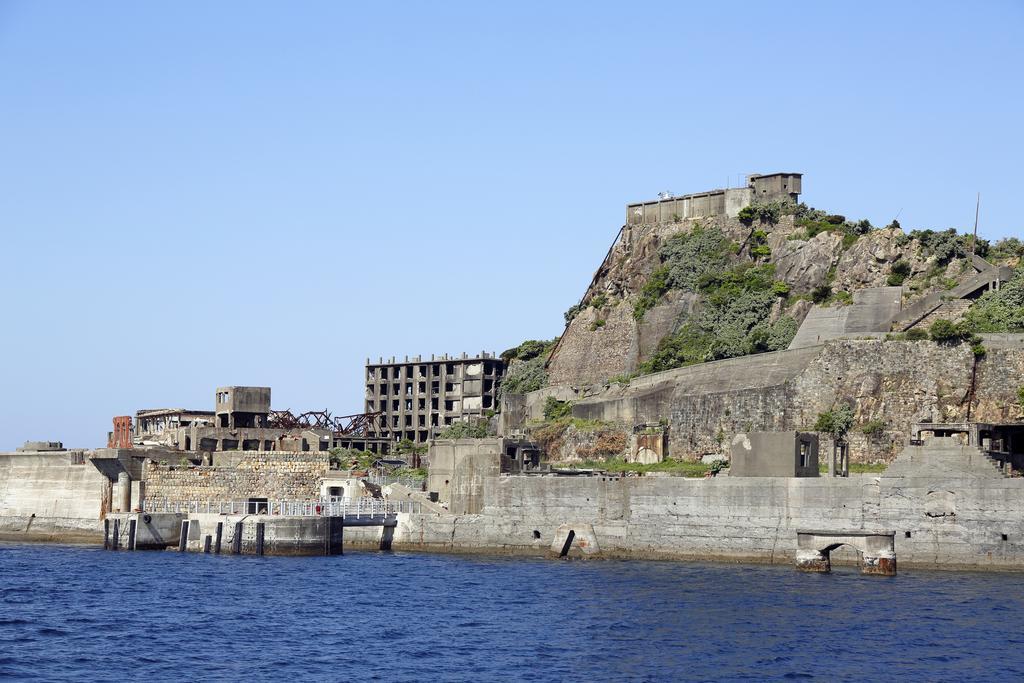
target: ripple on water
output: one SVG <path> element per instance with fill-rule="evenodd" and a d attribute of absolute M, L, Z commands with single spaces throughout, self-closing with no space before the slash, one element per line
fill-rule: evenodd
<path fill-rule="evenodd" d="M 310 679 L 548 681 L 638 680 L 907 679 L 948 680 L 1019 677 L 1024 669 L 1017 626 L 1024 615 L 1024 599 L 1015 575 L 906 572 L 890 582 L 842 571 L 829 576 L 804 575 L 785 567 L 602 561 L 565 563 L 531 559 L 364 553 L 327 558 L 246 558 L 158 553 L 112 553 L 73 547 L 2 545 L 0 557 L 0 678 L 176 680 L 187 670 L 199 678 L 231 680 Z M 1000 643 L 998 671 L 991 666 L 992 643 Z M 129 651 L 117 649 L 125 631 L 133 634 Z"/>

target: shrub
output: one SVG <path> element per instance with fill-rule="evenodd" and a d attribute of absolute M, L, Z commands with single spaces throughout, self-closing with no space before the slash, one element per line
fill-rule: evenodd
<path fill-rule="evenodd" d="M 595 331 L 600 329 L 604 327 L 606 323 L 606 319 L 597 319 L 592 323 L 590 327 L 590 331 Z"/>
<path fill-rule="evenodd" d="M 667 292 L 669 288 L 667 280 L 668 276 L 668 266 L 661 266 L 653 272 L 643 286 L 639 297 L 634 304 L 633 317 L 637 320 L 641 320 L 646 312 L 655 306 L 660 298 Z"/>
<path fill-rule="evenodd" d="M 575 304 L 568 309 L 564 314 L 565 323 L 568 324 L 578 315 L 581 310 L 580 304 Z M 505 354 L 502 354 L 503 359 Z"/>
<path fill-rule="evenodd" d="M 845 216 L 841 215 L 829 215 L 825 217 L 825 222 L 826 222 L 832 225 L 843 225 L 846 221 Z"/>
<path fill-rule="evenodd" d="M 572 403 L 567 401 L 561 401 L 549 395 L 545 400 L 543 408 L 543 413 L 545 421 L 553 421 L 562 418 L 571 416 Z"/>
<path fill-rule="evenodd" d="M 489 437 L 487 424 L 482 422 L 474 424 L 467 422 L 455 422 L 440 432 L 437 438 L 446 439 L 453 439 L 472 438 L 476 439 Z"/>
<path fill-rule="evenodd" d="M 829 434 L 835 440 L 842 440 L 849 430 L 853 423 L 854 417 L 853 409 L 849 405 L 841 404 L 828 411 L 820 413 L 812 430 Z"/>
<path fill-rule="evenodd" d="M 545 367 L 545 357 L 539 356 L 526 361 L 518 361 L 510 364 L 500 387 L 500 394 L 522 394 L 537 390 L 547 385 L 548 376 Z"/>
<path fill-rule="evenodd" d="M 557 341 L 557 338 L 549 341 L 531 340 L 525 341 L 518 346 L 502 352 L 501 357 L 504 361 L 509 362 L 513 360 L 517 360 L 526 361 L 540 356 L 549 352 Z"/>
<path fill-rule="evenodd" d="M 608 302 L 608 298 L 603 292 L 591 298 L 589 305 L 594 308 L 599 310 L 604 308 Z"/>
<path fill-rule="evenodd" d="M 901 286 L 911 272 L 911 266 L 906 260 L 900 259 L 893 263 L 890 273 L 887 279 L 887 284 L 891 286 Z"/>
<path fill-rule="evenodd" d="M 863 434 L 868 437 L 871 438 L 879 436 L 883 433 L 887 425 L 884 420 L 877 419 L 875 420 L 871 420 L 863 424 L 860 429 Z"/>
<path fill-rule="evenodd" d="M 834 298 L 836 302 L 844 306 L 853 304 L 853 296 L 849 291 L 842 290 L 835 293 Z"/>
<path fill-rule="evenodd" d="M 958 343 L 963 340 L 963 331 L 955 324 L 951 320 L 939 319 L 934 322 L 929 328 L 929 335 L 932 341 L 944 344 L 951 344 Z"/>
<path fill-rule="evenodd" d="M 971 350 L 975 358 L 983 358 L 987 354 L 987 350 L 982 343 L 973 343 L 971 346 Z"/>
<path fill-rule="evenodd" d="M 774 281 L 772 284 L 772 291 L 777 297 L 784 298 L 790 294 L 790 288 L 789 284 L 783 281 Z"/>
<path fill-rule="evenodd" d="M 752 223 L 755 218 L 757 218 L 757 212 L 751 204 L 742 208 L 738 213 L 738 219 L 743 223 L 748 225 Z"/>
<path fill-rule="evenodd" d="M 1024 269 L 1019 268 L 1012 279 L 998 290 L 986 292 L 970 308 L 965 315 L 965 325 L 976 332 L 1024 332 Z"/>
<path fill-rule="evenodd" d="M 1024 385 L 1018 389 L 1017 393 L 1018 403 L 1022 410 L 1024 410 Z"/>
<path fill-rule="evenodd" d="M 909 330 L 905 333 L 905 339 L 908 341 L 922 341 L 927 340 L 930 338 L 927 330 L 915 327 Z"/>
<path fill-rule="evenodd" d="M 832 290 L 830 286 L 826 284 L 814 288 L 811 293 L 811 298 L 814 303 L 821 304 L 825 302 L 832 295 Z"/>

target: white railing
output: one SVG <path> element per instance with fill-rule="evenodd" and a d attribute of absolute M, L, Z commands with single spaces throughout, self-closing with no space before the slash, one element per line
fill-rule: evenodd
<path fill-rule="evenodd" d="M 259 514 L 264 515 L 310 517 L 331 517 L 368 518 L 393 516 L 400 513 L 420 513 L 420 503 L 416 501 L 389 501 L 368 498 L 364 499 L 332 498 L 312 501 L 275 501 L 267 500 L 225 501 L 185 501 L 145 500 L 140 508 L 143 512 L 158 513 L 196 514 L 201 513 L 229 515 Z"/>

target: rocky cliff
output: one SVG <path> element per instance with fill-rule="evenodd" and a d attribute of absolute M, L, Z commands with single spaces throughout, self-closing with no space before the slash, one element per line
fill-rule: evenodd
<path fill-rule="evenodd" d="M 813 305 L 842 306 L 851 303 L 853 293 L 866 288 L 903 285 L 904 306 L 930 293 L 951 288 L 973 271 L 967 258 L 964 238 L 951 232 L 904 233 L 897 225 L 875 230 L 865 222 L 855 223 L 801 206 L 766 212 L 749 220 L 719 216 L 657 224 L 624 226 L 596 273 L 581 302 L 566 315 L 571 318 L 548 363 L 549 383 L 578 385 L 601 384 L 613 377 L 666 368 L 651 360 L 674 341 L 682 350 L 669 348 L 668 367 L 782 348 Z M 675 286 L 657 281 L 671 270 L 680 251 L 693 260 L 723 258 L 717 271 L 739 272 L 753 268 L 775 281 L 778 296 L 754 298 L 736 317 L 746 320 L 709 325 L 709 272 L 698 285 Z M 676 247 L 697 232 L 720 234 L 724 239 L 720 251 Z M 740 340 L 715 346 L 711 337 L 731 337 Z M 687 349 L 694 336 L 704 335 L 705 341 Z M 758 345 L 757 336 L 772 338 Z"/>

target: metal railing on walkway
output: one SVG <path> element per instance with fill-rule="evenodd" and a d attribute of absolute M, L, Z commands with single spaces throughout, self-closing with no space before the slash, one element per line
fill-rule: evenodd
<path fill-rule="evenodd" d="M 388 517 L 403 513 L 420 513 L 420 503 L 416 501 L 389 501 L 377 499 L 358 499 L 336 498 L 327 500 L 299 501 L 253 499 L 242 501 L 187 501 L 145 500 L 141 507 L 141 512 L 156 513 L 197 514 L 202 513 L 229 515 L 255 514 L 280 516 L 365 518 Z"/>

